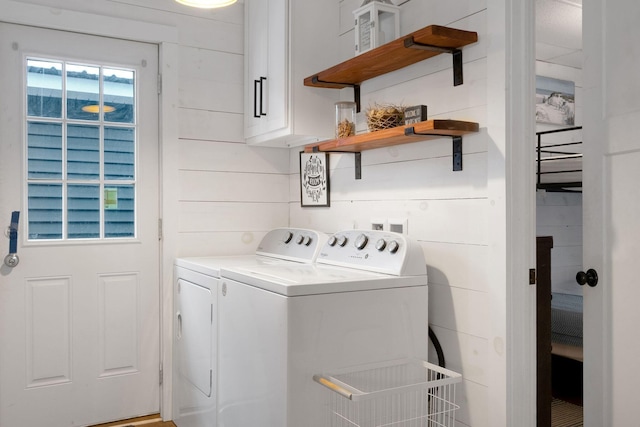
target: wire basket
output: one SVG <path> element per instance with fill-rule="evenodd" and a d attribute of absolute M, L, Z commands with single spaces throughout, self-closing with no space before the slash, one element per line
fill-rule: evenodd
<path fill-rule="evenodd" d="M 455 423 L 454 415 L 459 406 L 455 404 L 455 388 L 457 383 L 461 382 L 461 375 L 421 360 L 401 360 L 359 367 L 359 368 L 328 375 L 314 375 L 314 380 L 328 389 L 326 396 L 326 427 L 453 427 Z"/>

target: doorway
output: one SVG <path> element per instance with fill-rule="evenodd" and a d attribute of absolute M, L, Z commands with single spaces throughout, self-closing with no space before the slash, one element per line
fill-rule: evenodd
<path fill-rule="evenodd" d="M 551 251 L 551 320 L 552 338 L 551 373 L 545 372 L 538 375 L 550 375 L 552 394 L 551 426 L 582 426 L 583 413 L 582 328 L 582 289 L 575 281 L 575 274 L 582 269 L 582 145 L 582 0 L 536 0 L 536 100 L 537 104 L 536 125 L 537 137 L 542 148 L 537 165 L 538 174 L 536 197 L 536 236 L 550 236 L 554 239 Z"/>

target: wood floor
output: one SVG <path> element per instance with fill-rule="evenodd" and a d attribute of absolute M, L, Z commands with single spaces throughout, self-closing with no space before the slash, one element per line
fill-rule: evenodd
<path fill-rule="evenodd" d="M 153 414 L 148 416 L 125 420 L 109 423 L 96 425 L 91 427 L 136 427 L 140 426 L 147 427 L 176 427 L 174 423 L 170 421 L 166 422 L 163 422 L 158 414 Z"/>
<path fill-rule="evenodd" d="M 552 427 L 583 427 L 583 407 L 554 398 L 552 404 L 551 410 L 552 414 Z"/>

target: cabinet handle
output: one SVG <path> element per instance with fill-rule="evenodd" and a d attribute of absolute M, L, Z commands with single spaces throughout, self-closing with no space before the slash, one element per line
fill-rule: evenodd
<path fill-rule="evenodd" d="M 267 78 L 265 77 L 260 77 L 260 115 L 262 116 L 266 116 L 266 112 L 263 111 L 263 90 L 264 86 L 263 82 L 267 80 Z"/>
<path fill-rule="evenodd" d="M 261 80 L 254 80 L 254 117 L 256 118 L 260 118 L 260 116 L 257 109 L 258 107 L 257 103 L 258 89 L 258 84 L 262 83 L 259 81 Z"/>

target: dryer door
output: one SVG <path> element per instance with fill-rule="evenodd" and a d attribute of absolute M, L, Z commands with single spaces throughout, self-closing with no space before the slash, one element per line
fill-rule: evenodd
<path fill-rule="evenodd" d="M 179 278 L 177 297 L 177 323 L 176 340 L 180 357 L 180 376 L 194 386 L 201 392 L 208 397 L 212 395 L 214 356 L 212 342 L 215 334 L 213 298 L 211 290 Z"/>

